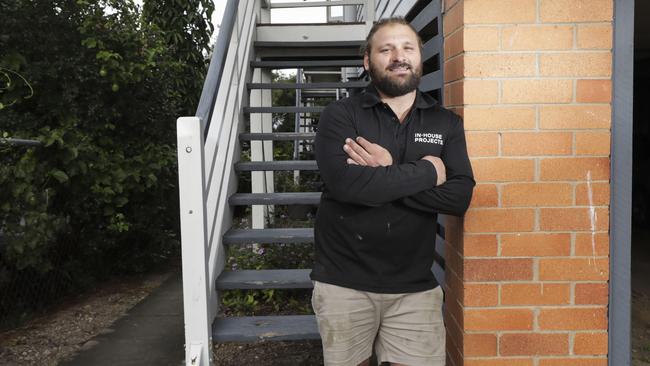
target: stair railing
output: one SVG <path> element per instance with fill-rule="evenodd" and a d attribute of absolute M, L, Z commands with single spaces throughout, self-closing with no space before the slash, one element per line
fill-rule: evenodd
<path fill-rule="evenodd" d="M 233 213 L 227 199 L 237 190 L 237 179 L 234 167 L 240 156 L 239 133 L 244 131 L 244 117 L 242 111 L 249 98 L 246 87 L 252 73 L 249 67 L 255 36 L 255 26 L 264 11 L 269 12 L 270 8 L 316 6 L 314 2 L 304 3 L 272 3 L 268 0 L 227 0 L 224 16 L 195 116 L 177 118 L 177 151 L 179 178 L 184 317 L 185 325 L 185 365 L 205 366 L 214 364 L 212 348 L 212 325 L 217 314 L 219 301 L 215 281 L 225 267 L 225 254 L 222 239 L 224 234 L 231 226 Z M 371 26 L 374 19 L 374 0 L 343 0 L 328 2 L 319 6 L 364 5 L 367 9 L 366 25 Z"/>
<path fill-rule="evenodd" d="M 232 223 L 232 212 L 227 198 L 236 191 L 237 182 L 233 166 L 239 158 L 238 134 L 243 127 L 242 106 L 247 103 L 246 83 L 250 76 L 248 65 L 255 33 L 255 26 L 261 0 L 228 0 L 223 20 L 197 111 L 195 116 L 178 118 L 177 129 L 182 256 L 186 365 L 213 365 L 211 327 L 218 310 L 218 295 L 214 283 L 226 264 L 222 236 Z"/>

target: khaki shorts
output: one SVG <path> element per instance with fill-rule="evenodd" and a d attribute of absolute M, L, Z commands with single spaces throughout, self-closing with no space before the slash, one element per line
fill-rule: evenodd
<path fill-rule="evenodd" d="M 355 366 L 372 356 L 373 343 L 378 362 L 400 363 L 410 366 L 445 366 L 445 329 L 442 317 L 443 291 L 439 286 L 434 289 L 422 292 L 401 294 L 384 294 L 360 291 L 315 281 L 312 299 L 312 305 L 315 312 L 319 330 L 322 340 L 325 365 L 344 365 Z"/>

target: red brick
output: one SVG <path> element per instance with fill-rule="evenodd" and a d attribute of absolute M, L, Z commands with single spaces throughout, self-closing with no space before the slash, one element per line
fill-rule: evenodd
<path fill-rule="evenodd" d="M 468 357 L 491 356 L 497 356 L 497 338 L 495 334 L 477 333 L 472 334 L 463 334 L 463 344 L 464 356 Z"/>
<path fill-rule="evenodd" d="M 464 226 L 466 232 L 471 233 L 511 232 L 516 232 L 533 231 L 535 222 L 535 214 L 534 209 L 469 209 L 465 215 Z"/>
<path fill-rule="evenodd" d="M 507 330 L 532 330 L 533 326 L 533 314 L 532 309 L 466 309 L 464 312 L 464 317 L 465 329 L 469 331 Z"/>
<path fill-rule="evenodd" d="M 490 77 L 514 77 L 535 76 L 537 68 L 536 56 L 533 54 L 465 54 L 464 58 L 465 74 L 466 77 L 475 77 L 479 78 Z"/>
<path fill-rule="evenodd" d="M 502 356 L 519 356 L 542 355 L 567 355 L 569 350 L 569 338 L 568 334 L 561 334 L 555 333 L 551 334 L 529 333 L 511 333 L 501 335 L 499 339 L 499 354 Z"/>
<path fill-rule="evenodd" d="M 576 101 L 580 103 L 608 103 L 612 101 L 611 79 L 586 79 L 584 80 L 577 80 L 576 89 Z"/>
<path fill-rule="evenodd" d="M 593 259 L 595 258 L 570 258 L 552 259 L 542 258 L 539 262 L 539 280 L 562 281 L 603 281 L 609 279 L 609 260 L 606 258 Z"/>
<path fill-rule="evenodd" d="M 444 91 L 444 102 L 446 107 L 455 106 L 462 106 L 464 103 L 463 94 L 464 84 L 462 80 L 458 80 L 460 81 L 455 81 L 450 83 L 445 86 Z"/>
<path fill-rule="evenodd" d="M 444 62 L 444 82 L 448 83 L 452 81 L 463 79 L 463 73 L 465 55 L 459 55 Z"/>
<path fill-rule="evenodd" d="M 495 132 L 467 132 L 465 137 L 467 141 L 467 151 L 469 155 L 474 157 L 483 156 L 495 156 L 499 155 L 499 134 Z"/>
<path fill-rule="evenodd" d="M 522 181 L 532 181 L 534 178 L 534 160 L 530 159 L 508 158 L 510 159 L 498 158 L 482 158 L 478 159 L 471 159 L 471 162 L 475 178 L 477 182 L 499 182 Z"/>
<path fill-rule="evenodd" d="M 610 144 L 611 136 L 609 131 L 601 131 L 597 132 L 580 132 L 576 133 L 576 155 L 599 155 L 610 156 Z"/>
<path fill-rule="evenodd" d="M 573 84 L 572 80 L 556 79 L 514 79 L 512 80 L 504 80 L 502 83 L 502 97 L 501 102 L 510 104 L 521 103 L 568 103 L 572 101 L 573 95 Z"/>
<path fill-rule="evenodd" d="M 579 53 L 555 53 L 541 54 L 539 60 L 540 76 L 593 77 L 607 77 L 611 76 L 612 66 L 612 56 L 611 52 L 597 52 Z"/>
<path fill-rule="evenodd" d="M 610 175 L 610 163 L 609 158 L 605 157 L 582 157 L 578 158 L 545 158 L 540 161 L 540 179 L 545 181 L 570 180 L 586 181 L 590 179 L 593 180 L 608 180 Z"/>
<path fill-rule="evenodd" d="M 609 256 L 609 247 L 610 245 L 608 233 L 577 233 L 575 241 L 575 256 Z"/>
<path fill-rule="evenodd" d="M 543 330 L 588 330 L 607 329 L 607 308 L 603 307 L 596 307 L 592 308 L 562 308 L 548 309 L 544 308 L 540 309 L 538 320 L 539 327 Z"/>
<path fill-rule="evenodd" d="M 464 256 L 469 257 L 493 257 L 497 255 L 498 245 L 496 235 L 482 235 L 468 234 L 464 236 L 463 245 L 463 252 Z"/>
<path fill-rule="evenodd" d="M 610 183 L 601 183 L 593 182 L 589 184 L 585 183 L 580 183 L 576 185 L 576 189 L 575 193 L 576 199 L 576 205 L 592 205 L 596 206 L 603 205 L 608 205 L 610 202 Z M 591 190 L 591 200 L 589 193 Z"/>
<path fill-rule="evenodd" d="M 498 50 L 500 46 L 499 29 L 496 27 L 464 27 L 463 32 L 464 51 L 491 51 Z"/>
<path fill-rule="evenodd" d="M 605 208 L 596 208 L 593 212 L 593 219 L 592 212 L 589 208 L 542 208 L 540 211 L 540 229 L 544 231 L 589 231 L 593 230 L 600 231 L 608 230 L 609 226 L 609 210 Z"/>
<path fill-rule="evenodd" d="M 508 132 L 502 134 L 502 153 L 506 156 L 528 156 L 551 155 L 570 155 L 572 152 L 573 138 L 573 134 L 569 132 Z"/>
<path fill-rule="evenodd" d="M 605 282 L 600 283 L 579 283 L 575 285 L 575 304 L 580 305 L 607 305 L 609 302 L 608 295 L 609 297 L 609 285 Z"/>
<path fill-rule="evenodd" d="M 552 358 L 548 359 L 540 359 L 539 366 L 607 366 L 608 364 L 606 358 Z"/>
<path fill-rule="evenodd" d="M 577 44 L 578 48 L 587 49 L 611 49 L 613 40 L 612 33 L 612 24 L 600 25 L 584 24 L 586 25 L 580 25 L 577 30 Z"/>
<path fill-rule="evenodd" d="M 505 207 L 522 206 L 563 206 L 572 205 L 573 201 L 573 187 L 567 183 L 515 183 L 502 185 L 502 204 Z"/>
<path fill-rule="evenodd" d="M 611 21 L 613 18 L 613 0 L 540 0 L 540 18 L 542 22 L 577 22 L 600 21 Z"/>
<path fill-rule="evenodd" d="M 533 257 L 548 256 L 568 256 L 570 253 L 571 239 L 570 234 L 525 233 L 524 233 L 519 233 L 515 234 L 501 234 L 501 256 L 529 256 Z"/>
<path fill-rule="evenodd" d="M 494 80 L 487 80 L 465 79 L 463 87 L 463 104 L 478 105 L 485 104 L 492 105 L 498 103 L 499 87 L 498 81 Z"/>
<path fill-rule="evenodd" d="M 573 354 L 580 355 L 606 355 L 608 352 L 608 334 L 604 332 L 598 333 L 576 333 L 574 337 L 573 350 Z"/>
<path fill-rule="evenodd" d="M 497 131 L 506 130 L 518 130 L 531 129 L 535 128 L 535 108 L 531 107 L 491 107 L 487 108 L 479 107 L 475 108 L 467 107 L 464 110 L 464 126 L 467 131 L 476 130 L 493 130 Z"/>
<path fill-rule="evenodd" d="M 463 366 L 533 366 L 533 359 L 513 358 L 509 359 L 505 358 L 499 358 L 497 359 L 465 359 Z"/>
<path fill-rule="evenodd" d="M 464 37 L 462 31 L 458 31 L 445 38 L 444 45 L 444 56 L 446 60 L 457 55 L 461 53 L 465 50 L 464 45 Z"/>
<path fill-rule="evenodd" d="M 470 207 L 498 207 L 498 193 L 496 185 L 492 184 L 479 184 L 476 185 L 472 194 L 472 198 L 471 202 Z"/>
<path fill-rule="evenodd" d="M 522 280 L 532 280 L 533 274 L 533 264 L 532 259 L 524 258 L 526 259 L 464 259 L 464 278 L 465 282 L 487 281 Z"/>
<path fill-rule="evenodd" d="M 534 23 L 536 20 L 536 0 L 501 0 L 497 1 L 465 1 L 465 24 L 487 24 L 518 23 Z"/>
<path fill-rule="evenodd" d="M 462 1 L 457 4 L 445 12 L 443 20 L 443 34 L 445 37 L 452 33 L 463 26 L 464 22 L 463 18 L 464 14 L 464 2 Z"/>
<path fill-rule="evenodd" d="M 559 106 L 544 106 L 540 107 L 540 127 L 543 129 L 581 129 L 610 128 L 611 122 L 611 108 L 608 103 L 607 105 L 581 105 Z"/>
<path fill-rule="evenodd" d="M 468 284 L 470 283 L 464 285 L 463 304 L 464 306 L 473 307 L 477 307 L 496 306 L 498 303 L 498 285 L 494 284 Z"/>
<path fill-rule="evenodd" d="M 570 286 L 567 284 L 545 283 L 524 283 L 520 284 L 501 284 L 501 305 L 568 305 L 570 302 Z"/>
<path fill-rule="evenodd" d="M 573 26 L 545 25 L 517 25 L 513 26 L 507 26 L 502 29 L 502 46 L 504 50 L 530 50 L 534 51 L 541 50 L 561 50 L 573 48 Z"/>

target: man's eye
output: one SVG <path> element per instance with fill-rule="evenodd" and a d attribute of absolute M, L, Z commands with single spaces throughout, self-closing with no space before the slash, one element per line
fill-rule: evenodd
<path fill-rule="evenodd" d="M 381 49 L 380 51 L 381 53 L 385 53 L 389 51 L 389 49 Z"/>

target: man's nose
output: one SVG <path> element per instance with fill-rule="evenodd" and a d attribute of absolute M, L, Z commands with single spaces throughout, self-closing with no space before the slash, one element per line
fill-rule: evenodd
<path fill-rule="evenodd" d="M 392 61 L 395 62 L 404 62 L 406 59 L 404 50 L 403 50 L 399 48 L 394 48 L 392 54 Z"/>

